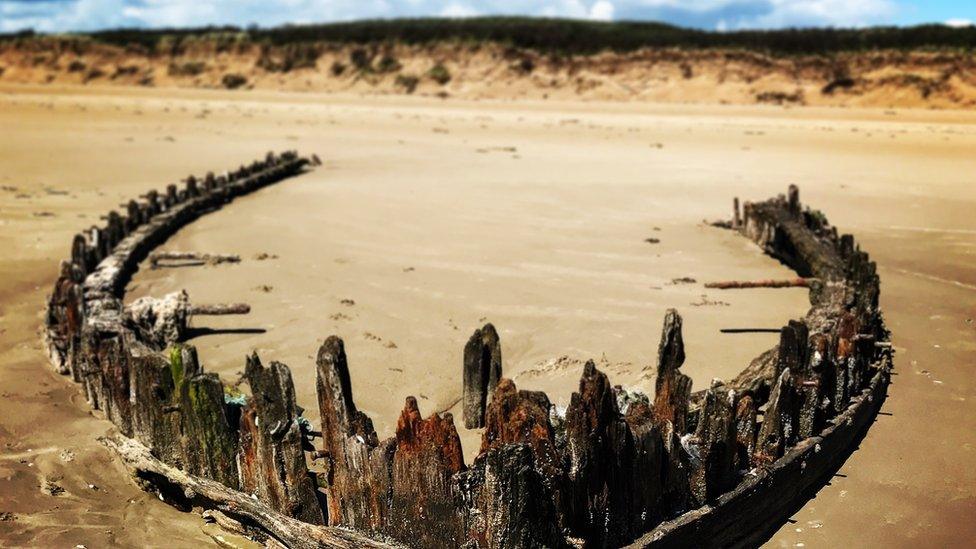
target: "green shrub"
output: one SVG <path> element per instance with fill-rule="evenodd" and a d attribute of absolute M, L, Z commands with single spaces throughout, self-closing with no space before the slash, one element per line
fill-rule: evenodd
<path fill-rule="evenodd" d="M 818 28 L 716 32 L 678 27 L 661 23 L 625 21 L 612 23 L 576 20 L 516 17 L 484 17 L 459 19 L 441 19 L 435 18 L 372 20 L 310 25 L 290 25 L 273 28 L 210 27 L 190 29 L 122 29 L 101 31 L 72 38 L 89 37 L 94 41 L 166 55 L 181 55 L 192 40 L 208 40 L 220 50 L 247 44 L 266 43 L 276 47 L 293 44 L 332 43 L 374 48 L 393 43 L 420 45 L 448 42 L 474 44 L 489 42 L 544 54 L 583 55 L 603 51 L 628 52 L 643 48 L 738 49 L 778 55 L 814 54 L 892 49 L 907 50 L 938 48 L 976 50 L 976 27 L 953 28 L 939 24 L 910 27 L 883 27 L 848 29 Z M 0 34 L 0 42 L 25 43 L 48 38 L 30 32 Z M 353 64 L 360 70 L 365 70 L 369 64 Z"/>
<path fill-rule="evenodd" d="M 263 46 L 260 57 L 256 63 L 258 67 L 270 72 L 281 72 L 285 73 L 302 68 L 315 68 L 322 49 L 320 44 L 308 44 L 298 43 L 296 44 L 288 44 L 279 48 L 273 48 L 267 45 Z"/>
<path fill-rule="evenodd" d="M 205 62 L 199 61 L 188 61 L 181 63 L 171 62 L 168 67 L 167 71 L 170 76 L 178 77 L 197 76 L 205 72 L 207 66 Z"/>
<path fill-rule="evenodd" d="M 372 57 L 365 48 L 355 48 L 350 53 L 350 63 L 359 71 L 366 71 L 370 69 Z"/>
<path fill-rule="evenodd" d="M 395 72 L 401 69 L 402 66 L 397 59 L 387 54 L 382 56 L 376 67 L 376 72 L 385 73 Z"/>
<path fill-rule="evenodd" d="M 793 93 L 789 93 L 776 91 L 767 91 L 756 94 L 756 101 L 760 103 L 765 103 L 778 105 L 791 104 L 802 104 L 804 100 L 802 91 L 797 91 Z"/>
<path fill-rule="evenodd" d="M 247 84 L 247 79 L 242 75 L 234 73 L 228 73 L 223 76 L 222 81 L 223 86 L 228 89 L 236 89 L 241 87 Z"/>
<path fill-rule="evenodd" d="M 83 80 L 86 83 L 92 80 L 97 79 L 105 75 L 104 71 L 96 67 L 94 67 L 89 69 L 85 74 Z"/>
<path fill-rule="evenodd" d="M 525 75 L 529 74 L 533 72 L 535 68 L 535 64 L 534 60 L 528 57 L 523 57 L 511 67 L 513 70 L 521 74 Z"/>
<path fill-rule="evenodd" d="M 412 75 L 406 75 L 400 74 L 395 78 L 395 83 L 398 87 L 402 87 L 406 93 L 411 94 L 414 92 L 419 82 L 419 77 Z"/>
<path fill-rule="evenodd" d="M 128 76 L 132 76 L 138 73 L 139 67 L 132 65 L 127 66 L 116 66 L 115 70 L 110 79 L 115 79 L 121 77 Z"/>
<path fill-rule="evenodd" d="M 439 62 L 428 71 L 427 76 L 439 84 L 444 85 L 450 81 L 452 77 L 450 73 L 444 65 Z"/>

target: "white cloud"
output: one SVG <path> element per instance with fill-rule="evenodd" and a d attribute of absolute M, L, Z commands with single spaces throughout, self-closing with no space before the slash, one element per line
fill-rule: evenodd
<path fill-rule="evenodd" d="M 756 16 L 744 17 L 735 21 L 731 26 L 735 28 L 776 28 L 800 26 L 862 27 L 889 21 L 897 12 L 897 5 L 891 0 L 769 0 L 772 8 L 768 13 Z"/>
<path fill-rule="evenodd" d="M 950 19 L 943 23 L 947 26 L 955 28 L 962 28 L 967 27 L 974 26 L 974 22 L 972 20 L 964 19 Z"/>
<path fill-rule="evenodd" d="M 445 17 L 471 17 L 479 15 L 481 13 L 469 5 L 456 2 L 451 2 L 440 11 L 439 15 Z"/>
<path fill-rule="evenodd" d="M 611 2 L 604 0 L 599 0 L 592 5 L 589 11 L 589 18 L 594 20 L 607 21 L 613 20 L 615 8 Z"/>

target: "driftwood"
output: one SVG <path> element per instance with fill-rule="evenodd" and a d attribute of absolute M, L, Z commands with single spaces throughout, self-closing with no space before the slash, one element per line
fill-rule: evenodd
<path fill-rule="evenodd" d="M 152 252 L 149 256 L 149 261 L 152 268 L 156 268 L 163 262 L 175 261 L 180 262 L 191 262 L 191 264 L 199 264 L 216 265 L 224 263 L 239 263 L 241 260 L 239 255 L 233 254 L 216 254 L 193 252 L 165 251 Z"/>
<path fill-rule="evenodd" d="M 761 288 L 783 288 L 798 287 L 809 288 L 813 279 L 805 278 L 794 278 L 796 279 L 776 280 L 740 281 L 727 281 L 706 283 L 704 288 L 715 289 L 738 289 Z"/>
<path fill-rule="evenodd" d="M 242 315 L 250 313 L 250 305 L 243 303 L 233 303 L 231 304 L 195 304 L 190 306 L 187 311 L 190 316 L 211 316 L 234 315 Z"/>
<path fill-rule="evenodd" d="M 278 513 L 257 500 L 212 480 L 196 477 L 164 463 L 152 455 L 148 448 L 131 439 L 117 436 L 99 438 L 100 442 L 120 456 L 135 478 L 141 479 L 162 490 L 160 494 L 164 499 L 168 496 L 176 501 L 217 509 L 226 515 L 244 524 L 258 526 L 250 533 L 261 532 L 287 547 L 315 549 L 325 547 L 354 549 L 363 547 L 378 548 L 401 547 L 395 543 L 377 541 L 350 530 L 312 525 Z"/>
<path fill-rule="evenodd" d="M 192 316 L 240 315 L 250 313 L 250 306 L 242 303 L 228 304 L 191 304 L 186 290 L 168 294 L 162 298 L 142 297 L 125 307 L 124 313 L 126 321 L 140 334 L 140 339 L 159 349 L 184 340 Z"/>

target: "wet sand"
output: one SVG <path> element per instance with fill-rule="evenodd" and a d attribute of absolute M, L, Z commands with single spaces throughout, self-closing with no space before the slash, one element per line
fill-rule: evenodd
<path fill-rule="evenodd" d="M 976 115 L 956 112 L 838 110 L 528 102 L 472 102 L 296 94 L 37 88 L 2 88 L 0 107 L 0 142 L 0 243 L 8 252 L 0 262 L 0 363 L 0 511 L 15 515 L 0 524 L 0 545 L 191 545 L 210 540 L 197 518 L 167 508 L 121 477 L 121 468 L 93 440 L 111 425 L 90 415 L 78 389 L 49 370 L 37 336 L 45 294 L 75 232 L 121 201 L 189 174 L 230 167 L 274 149 L 294 148 L 323 157 L 325 166 L 235 202 L 178 233 L 164 248 L 242 254 L 241 265 L 141 271 L 130 286 L 131 298 L 186 288 L 196 301 L 247 301 L 254 307 L 248 317 L 197 319 L 194 326 L 223 332 L 194 337 L 205 367 L 233 380 L 249 351 L 291 366 L 306 414 L 314 419 L 314 354 L 321 340 L 334 333 L 345 338 L 357 403 L 372 417 L 381 436 L 390 435 L 404 396 L 417 395 L 423 413 L 451 409 L 459 426 L 461 348 L 474 327 L 491 320 L 501 332 L 505 370 L 521 387 L 546 390 L 558 405 L 565 405 L 585 359 L 597 360 L 615 383 L 652 392 L 652 368 L 664 309 L 675 306 L 685 318 L 688 373 L 700 389 L 713 377 L 729 377 L 777 340 L 775 335 L 722 335 L 724 327 L 776 327 L 806 311 L 804 290 L 705 291 L 706 280 L 790 277 L 791 272 L 734 235 L 700 223 L 729 215 L 732 196 L 761 200 L 797 182 L 803 201 L 824 211 L 833 223 L 852 232 L 879 263 L 885 309 L 898 352 L 894 382 L 882 416 L 836 478 L 769 542 L 771 546 L 871 546 L 962 545 L 976 537 L 976 474 L 973 470 L 975 385 L 968 373 L 974 350 L 976 222 L 969 213 L 976 204 Z M 476 453 L 478 432 L 460 429 L 468 461 Z M 39 489 L 45 478 L 56 478 L 67 494 L 51 497 Z M 697 283 L 672 284 L 683 276 Z"/>

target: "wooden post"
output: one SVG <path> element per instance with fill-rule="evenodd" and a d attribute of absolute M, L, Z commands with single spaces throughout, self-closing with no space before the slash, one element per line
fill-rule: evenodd
<path fill-rule="evenodd" d="M 483 427 L 487 398 L 497 385 L 502 373 L 502 363 L 499 337 L 493 325 L 489 323 L 474 332 L 464 347 L 463 356 L 462 408 L 465 427 L 471 429 Z"/>
<path fill-rule="evenodd" d="M 138 203 L 134 200 L 129 200 L 127 207 L 127 220 L 126 218 L 127 229 L 130 233 L 140 226 L 143 222 L 141 209 L 139 207 Z"/>
<path fill-rule="evenodd" d="M 401 528 L 409 528 L 411 545 L 419 547 L 445 547 L 456 545 L 468 535 L 454 495 L 453 476 L 465 469 L 461 445 L 451 414 L 439 415 L 435 413 L 423 420 L 415 398 L 411 396 L 406 398 L 405 405 L 397 422 L 395 438 L 395 449 L 392 455 L 391 497 L 386 527 L 388 532 L 406 541 Z"/>
<path fill-rule="evenodd" d="M 303 434 L 298 421 L 299 414 L 290 370 L 283 364 L 275 362 L 264 368 L 256 353 L 246 358 L 245 377 L 251 389 L 252 396 L 242 411 L 240 421 L 241 451 L 238 457 L 243 491 L 256 495 L 274 509 L 284 514 L 312 524 L 324 524 L 323 512 L 316 495 L 316 487 L 308 471 L 303 448 Z"/>
<path fill-rule="evenodd" d="M 793 184 L 791 184 L 788 189 L 788 205 L 789 211 L 795 215 L 800 215 L 801 207 L 799 197 L 799 190 L 797 186 Z"/>
<path fill-rule="evenodd" d="M 124 239 L 128 232 L 121 216 L 117 211 L 113 210 L 108 213 L 107 227 L 107 231 L 109 238 L 109 244 L 110 248 L 114 248 L 122 239 Z"/>
<path fill-rule="evenodd" d="M 81 272 L 83 276 L 88 275 L 92 267 L 89 263 L 87 251 L 87 241 L 84 235 L 80 233 L 75 235 L 71 249 L 71 261 Z"/>
<path fill-rule="evenodd" d="M 714 386 L 705 393 L 705 401 L 700 411 L 698 424 L 695 434 L 699 448 L 700 464 L 692 473 L 691 485 L 698 506 L 713 501 L 720 495 L 733 487 L 736 479 L 735 458 L 736 436 L 734 412 L 735 408 L 735 391 L 730 391 L 719 385 Z"/>
<path fill-rule="evenodd" d="M 747 470 L 751 467 L 756 444 L 757 418 L 757 411 L 755 401 L 751 395 L 746 394 L 740 398 L 736 408 L 735 417 L 735 455 L 734 462 L 735 470 Z"/>
<path fill-rule="evenodd" d="M 669 309 L 666 314 L 659 347 L 654 407 L 655 417 L 659 423 L 668 422 L 672 423 L 675 431 L 679 436 L 686 433 L 686 418 L 688 410 L 688 401 L 692 385 L 691 378 L 678 371 L 685 359 L 682 332 L 682 319 L 675 309 Z"/>
<path fill-rule="evenodd" d="M 184 464 L 188 473 L 217 481 L 226 486 L 237 489 L 239 485 L 236 458 L 238 445 L 237 430 L 232 428 L 228 421 L 225 410 L 223 386 L 217 374 L 201 372 L 184 379 L 180 387 L 180 405 L 182 423 Z"/>
<path fill-rule="evenodd" d="M 178 384 L 182 382 L 182 378 L 175 379 L 174 364 L 167 360 L 157 353 L 138 344 L 133 351 L 131 367 L 131 382 L 133 402 L 133 430 L 135 438 L 150 449 L 162 462 L 175 467 L 183 467 L 183 454 L 181 440 L 181 417 L 178 399 Z M 174 358 L 180 356 L 178 351 L 171 356 Z M 182 372 L 182 365 L 180 361 L 178 372 Z"/>
<path fill-rule="evenodd" d="M 391 462 L 395 446 L 395 440 L 379 443 L 370 418 L 357 410 L 353 400 L 348 366 L 342 340 L 335 336 L 330 336 L 319 349 L 317 360 L 317 390 L 324 451 L 329 458 L 326 467 L 328 510 L 327 524 L 369 529 L 385 524 L 389 506 Z"/>
<path fill-rule="evenodd" d="M 756 461 L 758 465 L 762 465 L 771 463 L 782 456 L 791 439 L 795 439 L 795 432 L 796 418 L 793 412 L 795 401 L 793 382 L 790 370 L 786 369 L 782 371 L 771 393 L 759 432 L 756 447 L 757 454 Z"/>

